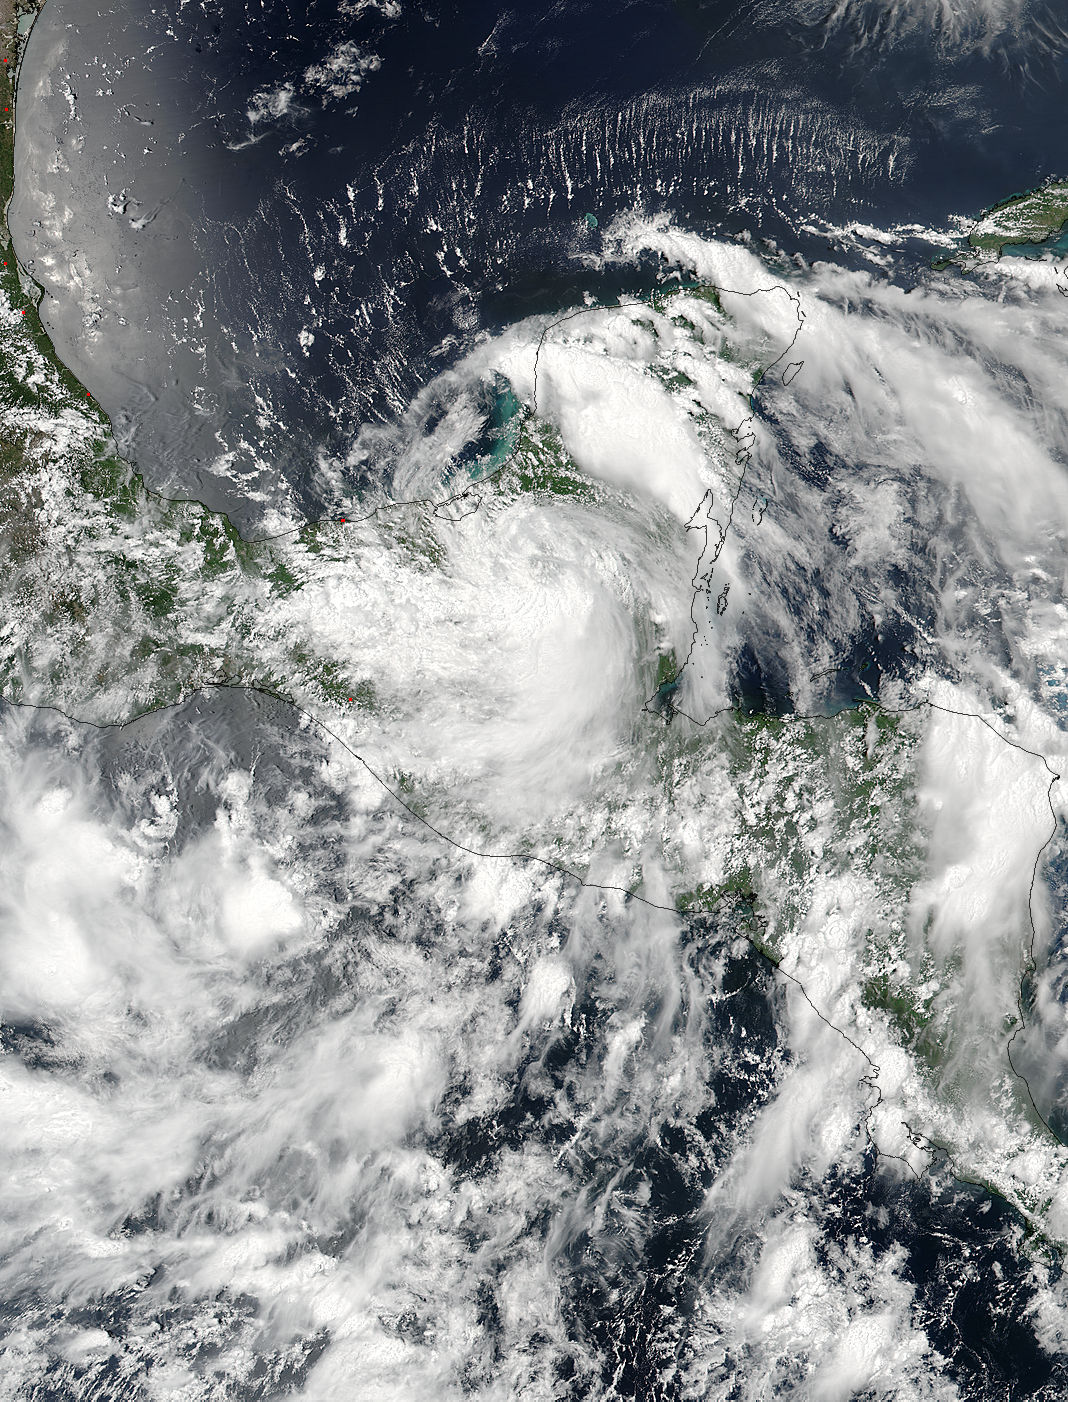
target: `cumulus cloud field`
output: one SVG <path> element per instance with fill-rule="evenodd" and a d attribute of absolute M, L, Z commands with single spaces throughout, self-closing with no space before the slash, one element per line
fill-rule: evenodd
<path fill-rule="evenodd" d="M 205 1399 L 281 1392 L 406 1398 L 620 1396 L 948 1399 L 981 1396 L 979 1372 L 951 1362 L 954 1261 L 917 1268 L 940 1223 L 998 1271 L 1038 1357 L 1062 1353 L 1064 1288 L 1041 1247 L 1068 1237 L 1068 1179 L 1063 1148 L 1063 943 L 1057 899 L 1065 706 L 1063 567 L 1066 528 L 1063 306 L 1051 265 L 929 276 L 908 294 L 878 273 L 787 260 L 634 216 L 607 230 L 610 257 L 657 256 L 678 273 L 647 300 L 535 317 L 481 340 L 398 417 L 320 468 L 332 515 L 318 534 L 294 528 L 210 573 L 196 535 L 167 515 L 106 517 L 56 475 L 55 504 L 92 608 L 115 553 L 152 566 L 180 538 L 197 586 L 176 599 L 172 625 L 201 646 L 196 669 L 142 682 L 167 707 L 125 724 L 121 679 L 102 692 L 93 670 L 125 644 L 101 608 L 85 653 L 23 651 L 23 695 L 0 729 L 0 1016 L 4 1040 L 3 1296 L 12 1304 L 0 1374 L 14 1394 Z M 356 510 L 347 483 L 370 461 L 386 483 Z"/>

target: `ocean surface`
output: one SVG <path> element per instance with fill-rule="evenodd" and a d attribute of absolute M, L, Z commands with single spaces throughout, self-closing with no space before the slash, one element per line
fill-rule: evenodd
<path fill-rule="evenodd" d="M 636 268 L 591 266 L 614 216 L 665 212 L 693 231 L 771 241 L 788 256 L 841 257 L 835 230 L 856 225 L 898 229 L 901 280 L 932 251 L 914 236 L 980 209 L 1060 168 L 1061 31 L 1052 9 L 1017 25 L 1014 6 L 973 3 L 952 13 L 920 0 L 884 13 L 877 5 L 733 4 L 638 0 L 511 9 L 481 3 L 408 5 L 389 0 L 312 0 L 308 4 L 49 0 L 28 44 L 18 94 L 19 181 L 10 219 L 20 257 L 48 294 L 42 313 L 65 357 L 111 415 L 124 447 L 153 482 L 227 506 L 245 520 L 280 502 L 315 513 L 334 468 L 352 488 L 381 472 L 370 427 L 403 413 L 416 391 L 477 337 L 534 311 L 565 308 L 588 291 L 601 298 L 635 285 Z"/>
<path fill-rule="evenodd" d="M 13 238 L 58 351 L 110 417 L 119 447 L 156 491 L 221 509 L 266 551 L 134 495 L 117 511 L 93 498 L 69 441 L 97 430 L 67 405 L 43 434 L 42 626 L 12 647 L 22 688 L 0 704 L 0 1071 L 8 1109 L 0 1285 L 0 1387 L 32 1402 L 275 1399 L 638 1399 L 642 1402 L 1054 1402 L 1068 1394 L 1068 1160 L 1066 849 L 1058 777 L 1068 760 L 1068 412 L 1062 271 L 1046 256 L 933 271 L 983 207 L 1060 172 L 1066 37 L 1054 9 L 1001 0 L 963 4 L 563 3 L 520 7 L 379 0 L 46 0 L 19 72 Z"/>

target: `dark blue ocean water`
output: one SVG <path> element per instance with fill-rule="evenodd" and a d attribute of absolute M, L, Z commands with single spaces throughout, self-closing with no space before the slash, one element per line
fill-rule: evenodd
<path fill-rule="evenodd" d="M 307 510 L 323 498 L 319 456 L 347 457 L 359 425 L 390 418 L 481 329 L 572 302 L 585 290 L 608 296 L 641 276 L 631 267 L 594 275 L 582 265 L 618 214 L 666 211 L 693 230 L 766 239 L 812 260 L 835 250 L 820 224 L 941 225 L 1060 169 L 1061 32 L 1047 14 L 984 34 L 982 5 L 953 33 L 929 22 L 941 11 L 919 2 L 887 14 L 865 3 L 826 13 L 820 6 L 638 0 L 508 8 L 486 4 L 170 0 L 50 0 L 30 40 L 20 86 L 20 172 L 13 221 L 20 254 L 55 297 L 45 314 L 65 354 L 113 416 L 128 448 L 153 480 L 180 483 L 255 516 L 248 491 L 271 500 L 282 476 Z M 931 251 L 902 233 L 902 278 Z"/>
<path fill-rule="evenodd" d="M 1062 170 L 1059 135 L 1064 99 L 1060 30 L 1047 14 L 1023 33 L 949 34 L 869 5 L 848 6 L 837 21 L 818 6 L 650 1 L 526 6 L 207 0 L 49 0 L 29 45 L 20 84 L 18 189 L 12 217 L 20 256 L 51 294 L 43 310 L 61 353 L 111 414 L 124 444 L 151 481 L 225 505 L 246 523 L 287 491 L 310 513 L 333 491 L 324 456 L 351 487 L 381 468 L 373 452 L 351 453 L 367 426 L 389 421 L 478 335 L 529 313 L 651 285 L 655 267 L 587 268 L 618 215 L 665 212 L 694 231 L 770 241 L 789 255 L 845 257 L 821 225 L 939 225 Z M 576 1182 L 596 1184 L 622 1171 L 650 1182 L 642 1253 L 624 1254 L 612 1226 L 576 1235 L 560 1277 L 570 1336 L 599 1359 L 601 1396 L 680 1397 L 668 1374 L 692 1305 L 707 1194 L 719 1167 L 719 1143 L 770 1094 L 778 1062 L 775 977 L 754 953 L 726 960 L 721 978 L 736 1003 L 708 1032 L 718 1045 L 751 1058 L 744 1076 L 730 1058 L 709 1091 L 718 1112 L 681 1125 L 641 1125 L 634 1139 L 576 1167 Z M 918 1322 L 944 1356 L 963 1397 L 1064 1397 L 1065 1375 L 1022 1322 L 1034 1293 L 1031 1262 L 1012 1248 L 1009 1210 L 945 1172 L 921 1183 L 871 1175 L 804 1186 L 821 1205 L 827 1252 L 848 1234 L 868 1241 L 875 1257 L 901 1252 Z M 520 1074 L 502 1108 L 479 1117 L 450 1115 L 466 1088 L 447 1085 L 434 1154 L 459 1176 L 478 1176 L 502 1149 L 562 1141 L 579 1122 L 556 1110 L 591 1051 L 577 1032 Z M 850 704 L 918 642 L 911 636 L 872 635 L 844 662 L 835 704 Z M 158 741 L 185 792 L 194 792 L 200 767 L 179 715 Z M 217 698 L 220 754 L 238 737 L 279 726 Z M 781 683 L 757 655 L 740 673 L 739 700 L 769 708 Z M 40 1029 L 14 1028 L 4 1046 L 25 1060 L 42 1057 Z M 929 246 L 902 233 L 899 278 L 926 268 Z M 686 939 L 695 964 L 722 933 L 695 919 Z M 564 1356 L 556 1396 L 592 1395 Z M 604 1007 L 579 991 L 580 1025 L 596 1029 Z M 497 1306 L 488 1287 L 483 1329 L 492 1342 Z M 126 753 L 99 763 L 125 775 L 135 767 Z M 294 977 L 294 1008 L 319 987 Z M 708 1265 L 729 1285 L 737 1259 Z M 100 1319 L 113 1324 L 118 1305 L 103 1300 Z M 46 1379 L 35 1396 L 64 1396 Z"/>

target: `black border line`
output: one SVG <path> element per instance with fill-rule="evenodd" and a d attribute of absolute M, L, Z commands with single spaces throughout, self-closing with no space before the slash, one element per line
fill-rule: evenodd
<path fill-rule="evenodd" d="M 102 732 L 122 730 L 146 718 L 182 708 L 194 702 L 197 696 L 221 690 L 257 694 L 291 710 L 344 750 L 398 807 L 446 846 L 480 860 L 530 864 L 572 882 L 581 889 L 602 891 L 682 919 L 708 913 L 699 907 L 668 905 L 616 884 L 591 881 L 563 863 L 534 853 L 480 850 L 463 843 L 435 825 L 407 801 L 366 758 L 325 721 L 289 697 L 260 684 L 222 681 L 200 683 L 180 700 L 150 707 L 122 721 L 99 722 L 76 717 L 55 704 L 0 700 L 0 706 L 59 715 L 70 723 Z M 1023 1219 L 1029 1232 L 1043 1241 L 1049 1240 L 1027 1212 L 992 1183 L 978 1179 L 959 1169 L 949 1148 L 913 1129 L 906 1119 L 901 1120 L 912 1142 L 930 1155 L 930 1162 L 919 1172 L 904 1156 L 882 1149 L 871 1130 L 871 1119 L 885 1098 L 878 1082 L 881 1066 L 850 1033 L 833 1021 L 812 999 L 800 978 L 789 970 L 757 938 L 738 927 L 731 934 L 744 939 L 771 968 L 798 991 L 817 1018 L 853 1048 L 868 1065 L 858 1081 L 875 1095 L 861 1115 L 860 1126 L 877 1159 L 900 1161 L 918 1183 L 931 1173 L 940 1154 L 946 1159 L 955 1180 L 982 1188 L 1003 1200 Z M 1026 978 L 1037 971 L 1035 952 L 1037 930 L 1034 914 L 1034 895 L 1042 856 L 1053 840 L 1059 827 L 1051 792 L 1061 776 L 1053 770 L 1045 756 L 1008 737 L 983 715 L 923 699 L 901 708 L 888 708 L 866 698 L 861 703 L 886 714 L 906 715 L 925 708 L 978 721 L 1009 746 L 1041 761 L 1050 775 L 1046 796 L 1054 826 L 1035 856 L 1027 905 L 1031 931 Z M 1010 1069 L 1025 1089 L 1036 1116 L 1059 1148 L 1068 1147 L 1038 1108 L 1028 1079 L 1012 1062 L 1011 1045 L 1026 1025 L 1022 979 L 1017 996 L 1020 1018 L 1006 1048 Z M 791 715 L 780 719 L 785 724 L 835 721 L 837 715 Z M 745 714 L 737 708 L 725 708 L 715 714 Z"/>
<path fill-rule="evenodd" d="M 149 486 L 142 472 L 130 473 L 146 496 L 166 506 L 191 506 L 224 520 L 235 538 L 244 545 L 256 547 L 330 525 L 359 524 L 398 509 L 420 508 L 454 524 L 481 507 L 480 485 L 493 481 L 513 465 L 519 453 L 523 425 L 536 415 L 540 356 L 551 331 L 583 315 L 644 306 L 660 312 L 657 302 L 699 287 L 741 297 L 783 292 L 793 301 L 798 323 L 789 345 L 761 371 L 748 396 L 750 412 L 732 432 L 738 443 L 735 460 L 739 470 L 737 483 L 728 500 L 725 524 L 712 517 L 713 489 L 708 489 L 687 523 L 687 530 L 702 531 L 704 537 L 692 580 L 691 637 L 687 653 L 673 680 L 677 683 L 692 660 L 700 628 L 696 615 L 699 597 L 710 597 L 713 576 L 745 485 L 755 437 L 751 427 L 757 414 L 755 393 L 769 373 L 791 353 L 806 320 L 799 295 L 782 282 L 742 292 L 705 280 L 664 285 L 648 297 L 586 306 L 560 315 L 543 326 L 535 350 L 532 402 L 522 412 L 515 441 L 508 455 L 495 471 L 438 501 L 425 496 L 384 502 L 359 515 L 332 514 L 259 536 L 244 537 L 226 510 L 216 510 L 194 497 L 171 497 Z M 78 717 L 55 705 L 0 698 L 0 703 L 19 709 L 54 712 L 74 724 L 101 730 L 122 729 L 150 716 L 187 706 L 198 694 L 218 690 L 238 690 L 262 695 L 297 712 L 343 748 L 399 806 L 445 844 L 479 859 L 535 863 L 585 888 L 601 890 L 680 917 L 702 913 L 699 909 L 664 905 L 622 887 L 591 882 L 564 865 L 534 854 L 483 852 L 465 845 L 428 822 L 367 761 L 324 721 L 291 699 L 262 685 L 219 680 L 199 683 L 179 700 L 150 707 L 121 721 L 99 723 Z M 1027 964 L 1016 998 L 1020 1017 L 1005 1049 L 1013 1075 L 1023 1084 L 1035 1114 L 1059 1146 L 1068 1148 L 1037 1107 L 1028 1079 L 1013 1063 L 1011 1047 L 1026 1024 L 1023 983 L 1037 972 L 1034 897 L 1042 857 L 1059 828 L 1051 792 L 1061 776 L 1053 771 L 1045 756 L 1005 736 L 979 713 L 956 710 L 925 699 L 894 711 L 867 697 L 857 700 L 892 715 L 927 707 L 981 721 L 1006 743 L 1042 761 L 1051 776 L 1046 795 L 1054 827 L 1036 855 L 1030 883 L 1028 909 L 1031 931 Z M 816 1006 L 801 982 L 748 933 L 737 931 L 770 966 L 796 987 L 819 1020 L 837 1033 L 864 1058 L 870 1069 L 859 1078 L 877 1097 L 862 1116 L 863 1130 L 877 1157 L 900 1160 L 918 1180 L 921 1176 L 904 1157 L 882 1150 L 870 1132 L 870 1119 L 884 1098 L 878 1084 L 880 1067 L 863 1047 Z M 724 706 L 701 721 L 671 704 L 667 715 L 681 714 L 698 728 L 729 712 L 743 713 L 741 708 Z M 945 1153 L 952 1164 L 948 1151 L 904 1124 L 914 1142 Z M 780 718 L 784 723 L 836 719 L 832 716 L 794 714 Z M 659 710 L 657 692 L 643 704 L 643 711 Z M 449 506 L 472 503 L 456 517 L 445 514 Z M 804 361 L 787 364 L 792 381 Z M 706 563 L 712 526 L 719 532 Z M 976 1182 L 952 1166 L 955 1177 L 965 1182 Z M 988 1190 L 1002 1196 L 991 1184 L 981 1184 Z M 705 507 L 704 521 L 696 520 Z"/>
<path fill-rule="evenodd" d="M 751 413 L 732 432 L 742 445 L 735 456 L 741 468 L 738 484 L 730 503 L 727 530 L 742 489 L 755 435 L 747 445 L 741 435 L 756 416 L 755 390 L 770 371 L 780 364 L 796 343 L 804 322 L 800 295 L 781 283 L 743 291 L 698 278 L 690 281 L 666 282 L 646 297 L 590 305 L 567 311 L 544 324 L 534 349 L 532 401 L 520 410 L 516 439 L 506 458 L 492 472 L 439 499 L 428 497 L 397 498 L 385 501 L 358 514 L 339 510 L 320 517 L 310 517 L 279 531 L 244 537 L 227 510 L 213 508 L 194 497 L 171 496 L 148 485 L 142 472 L 130 474 L 146 495 L 166 506 L 192 506 L 224 520 L 244 546 L 259 546 L 331 525 L 357 525 L 401 509 L 422 508 L 439 519 L 455 524 L 482 506 L 480 487 L 496 480 L 512 466 L 520 453 L 522 427 L 537 415 L 539 361 L 547 340 L 556 328 L 580 317 L 613 311 L 644 307 L 659 312 L 664 310 L 656 304 L 685 292 L 704 289 L 739 297 L 752 297 L 774 292 L 784 293 L 794 304 L 799 323 L 786 349 L 762 370 L 748 398 Z M 710 500 L 711 488 L 693 513 L 686 528 L 701 529 L 692 524 L 705 500 Z M 457 517 L 448 515 L 446 509 L 460 502 L 466 506 Z M 714 564 L 722 548 L 722 539 L 711 562 Z"/>

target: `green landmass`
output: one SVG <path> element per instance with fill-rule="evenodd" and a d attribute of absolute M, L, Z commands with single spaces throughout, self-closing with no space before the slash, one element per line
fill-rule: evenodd
<path fill-rule="evenodd" d="M 596 502 L 600 495 L 597 484 L 578 469 L 563 444 L 557 431 L 545 421 L 530 416 L 524 417 L 514 455 L 501 474 L 500 485 L 503 491 L 571 498 L 588 503 Z"/>
<path fill-rule="evenodd" d="M 918 752 L 926 718 L 919 712 L 890 713 L 872 702 L 823 718 L 776 717 L 735 711 L 722 717 L 714 741 L 729 760 L 731 800 L 727 849 L 710 852 L 711 875 L 677 895 L 678 908 L 689 913 L 741 914 L 747 922 L 744 933 L 775 963 L 821 957 L 818 934 L 809 934 L 821 891 L 831 886 L 850 892 L 850 951 L 859 1005 L 883 1025 L 888 1036 L 906 1049 L 940 1096 L 967 1092 L 972 1074 L 965 1052 L 975 1032 L 974 1020 L 955 998 L 962 964 L 958 952 L 934 948 L 927 930 L 910 917 L 915 889 L 928 875 L 928 853 L 918 803 Z M 672 804 L 680 816 L 699 808 L 703 797 L 691 778 L 703 762 L 704 747 L 678 741 L 683 751 L 663 764 L 671 779 Z M 996 1048 L 1004 1027 L 1000 1022 L 989 1030 Z M 1018 1108 L 1032 1121 L 1032 1110 L 1020 1096 Z M 1003 1015 L 1013 1016 L 1011 987 Z"/>
<path fill-rule="evenodd" d="M 993 261 L 1001 257 L 1006 248 L 1018 245 L 1040 247 L 1059 233 L 1068 221 L 1068 179 L 1051 178 L 1037 188 L 1013 195 L 983 211 L 968 234 L 964 245 L 958 253 L 935 260 L 932 266 L 939 271 L 956 264 L 966 267 L 977 262 Z"/>
<path fill-rule="evenodd" d="M 968 236 L 969 247 L 978 252 L 999 256 L 1007 244 L 1040 244 L 1059 232 L 1068 219 L 1068 180 L 1055 180 L 1047 182 L 1038 188 L 1009 198 L 985 211 Z"/>
<path fill-rule="evenodd" d="M 666 686 L 674 686 L 677 682 L 679 674 L 678 664 L 674 650 L 669 650 L 658 657 L 656 683 L 658 690 Z"/>
<path fill-rule="evenodd" d="M 0 270 L 0 546 L 5 594 L 0 629 L 0 698 L 58 706 L 82 718 L 111 723 L 181 699 L 207 683 L 259 686 L 311 710 L 382 719 L 393 704 L 388 679 L 361 663 L 348 668 L 331 648 L 339 633 L 309 626 L 318 609 L 376 553 L 421 583 L 448 561 L 451 525 L 436 518 L 429 502 L 394 510 L 386 503 L 374 523 L 304 522 L 273 541 L 244 540 L 226 516 L 194 502 L 173 502 L 151 491 L 116 453 L 106 418 L 58 358 L 19 278 L 5 221 L 1 240 L 7 266 Z M 711 752 L 723 758 L 735 796 L 727 849 L 707 872 L 680 858 L 677 869 L 690 872 L 676 905 L 683 912 L 715 918 L 729 907 L 757 948 L 776 963 L 796 954 L 797 932 L 809 930 L 821 877 L 849 878 L 867 918 L 857 997 L 862 1014 L 878 1019 L 935 1082 L 953 1052 L 961 1024 L 951 998 L 955 965 L 936 956 L 906 921 L 910 894 L 925 869 L 915 805 L 918 716 L 894 716 L 868 704 L 833 718 L 806 720 L 734 713 L 706 733 L 658 730 L 659 760 L 673 816 L 700 811 L 699 767 Z M 484 484 L 492 511 L 528 493 L 557 500 L 561 510 L 608 505 L 620 497 L 579 470 L 555 430 L 502 391 L 493 427 L 508 456 Z M 691 342 L 663 367 L 662 384 L 685 403 L 696 402 L 685 356 L 720 354 L 757 367 L 757 350 L 728 344 L 722 306 L 714 288 L 686 288 L 658 300 L 679 329 L 693 328 Z M 1066 218 L 1068 185 L 1051 185 L 1001 206 L 998 242 L 972 244 L 978 250 L 1047 236 Z M 656 653 L 655 687 L 661 693 L 680 682 L 676 653 L 664 645 Z M 416 813 L 429 807 L 417 775 L 397 770 L 393 784 Z M 0 189 L 10 195 L 13 152 L 10 119 L 0 125 Z M 694 415 L 698 431 L 723 444 L 730 437 L 707 416 Z"/>

